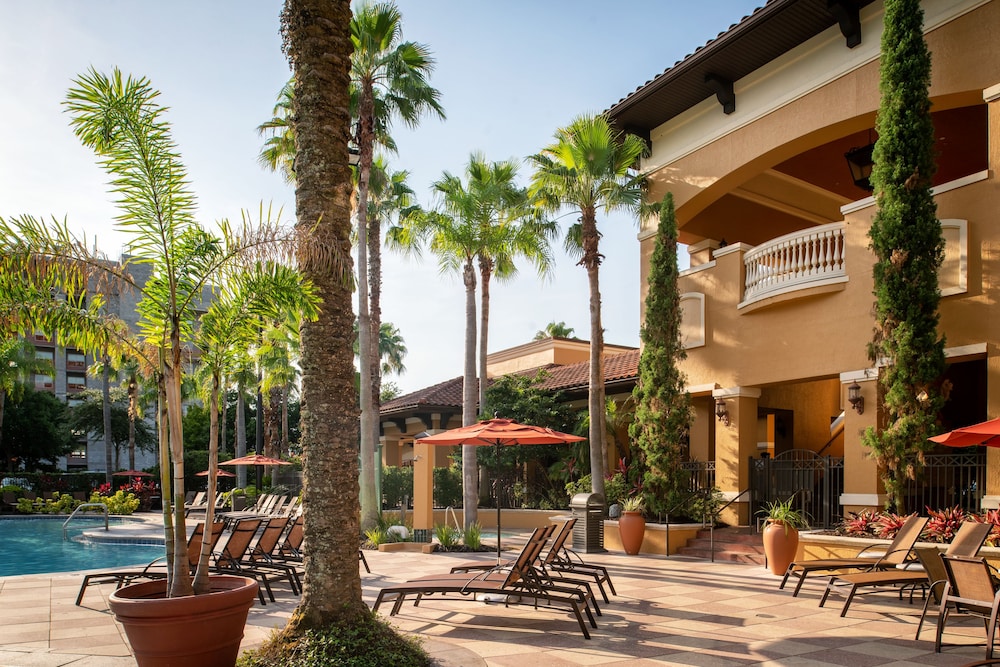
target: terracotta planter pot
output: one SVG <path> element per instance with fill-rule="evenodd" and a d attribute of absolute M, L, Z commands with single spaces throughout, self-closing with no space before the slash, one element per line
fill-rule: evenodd
<path fill-rule="evenodd" d="M 799 540 L 797 529 L 790 527 L 786 528 L 785 524 L 771 523 L 763 530 L 763 543 L 768 565 L 772 574 L 783 576 L 790 563 L 794 560 Z"/>
<path fill-rule="evenodd" d="M 636 512 L 624 511 L 618 519 L 620 538 L 623 548 L 627 554 L 632 555 L 638 554 L 641 548 L 644 537 L 645 527 L 645 520 L 641 512 Z"/>
<path fill-rule="evenodd" d="M 166 667 L 170 666 L 199 667 L 222 667 L 235 665 L 249 609 L 257 596 L 258 583 L 252 578 L 223 575 L 210 576 L 212 590 L 210 594 L 172 598 L 165 598 L 166 579 L 125 586 L 114 592 L 109 599 L 110 608 L 124 628 L 139 667 Z"/>

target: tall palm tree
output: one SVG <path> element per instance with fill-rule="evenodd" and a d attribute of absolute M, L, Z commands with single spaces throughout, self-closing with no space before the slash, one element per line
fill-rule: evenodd
<path fill-rule="evenodd" d="M 407 353 L 405 342 L 397 327 L 389 322 L 382 322 L 380 329 L 380 334 L 378 340 L 379 349 L 380 373 L 386 374 L 393 373 L 400 374 L 405 372 L 404 359 Z M 355 334 L 354 349 L 355 355 L 359 357 L 359 345 L 357 337 L 358 331 L 358 323 L 355 319 L 354 330 Z"/>
<path fill-rule="evenodd" d="M 461 273 L 465 287 L 466 327 L 463 379 L 463 426 L 474 423 L 478 415 L 479 384 L 483 381 L 485 373 L 477 380 L 476 264 L 478 260 L 485 290 L 494 271 L 501 275 L 512 275 L 514 257 L 519 254 L 529 257 L 543 270 L 550 263 L 546 236 L 533 227 L 537 219 L 527 202 L 526 192 L 515 185 L 516 167 L 512 162 L 489 163 L 481 154 L 472 154 L 463 178 L 446 172 L 432 185 L 440 200 L 435 211 L 412 210 L 388 235 L 389 245 L 417 254 L 426 240 L 431 252 L 436 255 L 442 272 Z M 463 446 L 462 458 L 463 476 L 463 504 L 465 525 L 469 526 L 477 521 L 478 489 L 477 453 L 475 446 Z M 483 321 L 488 326 L 488 297 L 484 297 L 483 309 L 487 314 Z"/>
<path fill-rule="evenodd" d="M 433 113 L 443 118 L 444 114 L 439 101 L 440 93 L 427 82 L 435 64 L 426 46 L 413 42 L 402 42 L 402 16 L 395 4 L 363 2 L 357 6 L 350 23 L 350 34 L 354 49 L 351 59 L 351 85 L 356 101 L 354 142 L 358 150 L 358 169 L 357 206 L 359 329 L 360 346 L 361 440 L 361 527 L 369 528 L 375 525 L 379 517 L 379 509 L 375 495 L 375 441 L 378 417 L 374 410 L 375 400 L 371 369 L 378 329 L 372 327 L 369 298 L 368 254 L 380 252 L 378 244 L 369 246 L 368 205 L 375 142 L 380 131 L 386 133 L 392 119 L 396 118 L 414 127 L 424 113 Z"/>
<path fill-rule="evenodd" d="M 277 456 L 288 450 L 288 402 L 299 376 L 297 363 L 300 355 L 300 342 L 301 312 L 292 310 L 284 313 L 274 326 L 267 328 L 264 333 L 263 342 L 258 351 L 258 357 L 262 361 L 263 375 L 262 393 L 269 398 L 269 410 L 277 409 L 280 416 L 279 439 L 270 443 Z"/>
<path fill-rule="evenodd" d="M 591 418 L 589 432 L 592 486 L 593 492 L 603 494 L 607 452 L 604 410 L 605 394 L 603 379 L 603 335 L 599 273 L 602 256 L 599 250 L 598 211 L 624 210 L 640 215 L 642 208 L 644 179 L 631 171 L 647 150 L 640 137 L 615 131 L 604 115 L 582 115 L 555 133 L 554 142 L 529 158 L 536 168 L 532 177 L 531 191 L 545 209 L 554 212 L 566 207 L 577 212 L 580 219 L 567 236 L 567 250 L 578 250 L 588 277 L 590 309 L 590 348 L 588 410 Z M 579 246 L 572 246 L 573 239 L 579 239 Z"/>
<path fill-rule="evenodd" d="M 296 206 L 299 267 L 322 299 L 317 320 L 301 325 L 302 411 L 301 419 L 305 485 L 303 491 L 304 534 L 311 552 L 304 565 L 304 586 L 300 601 L 285 630 L 292 635 L 333 623 L 344 623 L 368 613 L 362 598 L 357 552 L 360 529 L 358 507 L 357 402 L 353 384 L 352 321 L 351 194 L 348 149 L 350 130 L 349 93 L 351 62 L 350 6 L 347 0 L 286 0 L 281 18 L 284 46 L 296 81 L 293 118 L 296 141 Z"/>
<path fill-rule="evenodd" d="M 258 126 L 258 133 L 267 138 L 258 156 L 258 161 L 261 166 L 281 174 L 285 182 L 292 183 L 295 179 L 294 165 L 295 151 L 295 140 L 291 117 L 294 98 L 294 80 L 289 80 L 282 88 L 278 95 L 273 111 L 272 119 Z"/>

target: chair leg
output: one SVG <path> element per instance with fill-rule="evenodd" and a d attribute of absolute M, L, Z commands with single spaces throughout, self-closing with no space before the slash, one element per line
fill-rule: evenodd
<path fill-rule="evenodd" d="M 359 549 L 359 559 L 361 563 L 362 563 L 364 567 L 366 572 L 370 574 L 371 572 L 365 556 L 363 551 Z"/>
<path fill-rule="evenodd" d="M 850 605 L 857 591 L 858 587 L 857 585 L 853 585 L 851 588 L 849 595 L 848 595 L 843 608 L 840 614 L 841 618 L 845 616 Z"/>

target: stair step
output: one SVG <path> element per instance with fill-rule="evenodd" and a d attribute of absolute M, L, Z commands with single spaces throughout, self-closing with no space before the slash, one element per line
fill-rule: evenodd
<path fill-rule="evenodd" d="M 766 561 L 763 548 L 762 536 L 750 527 L 729 527 L 714 530 L 714 560 L 722 561 L 764 565 Z M 712 547 L 713 539 L 712 531 L 705 529 L 698 532 L 697 536 L 688 540 L 687 544 L 679 549 L 677 553 L 691 557 L 709 559 L 713 559 L 713 551 Z"/>

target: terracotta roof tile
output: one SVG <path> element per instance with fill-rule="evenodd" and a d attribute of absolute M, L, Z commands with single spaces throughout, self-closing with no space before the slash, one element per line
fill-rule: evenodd
<path fill-rule="evenodd" d="M 396 398 L 383 404 L 380 411 L 383 415 L 417 409 L 438 407 L 461 408 L 463 377 L 458 377 L 437 384 Z M 589 361 L 566 365 L 549 365 L 524 371 L 523 374 L 534 374 L 541 370 L 548 372 L 548 378 L 539 386 L 544 389 L 568 391 L 586 389 L 589 383 Z M 626 352 L 606 355 L 604 361 L 605 384 L 637 379 L 638 374 L 639 350 L 631 350 Z"/>

